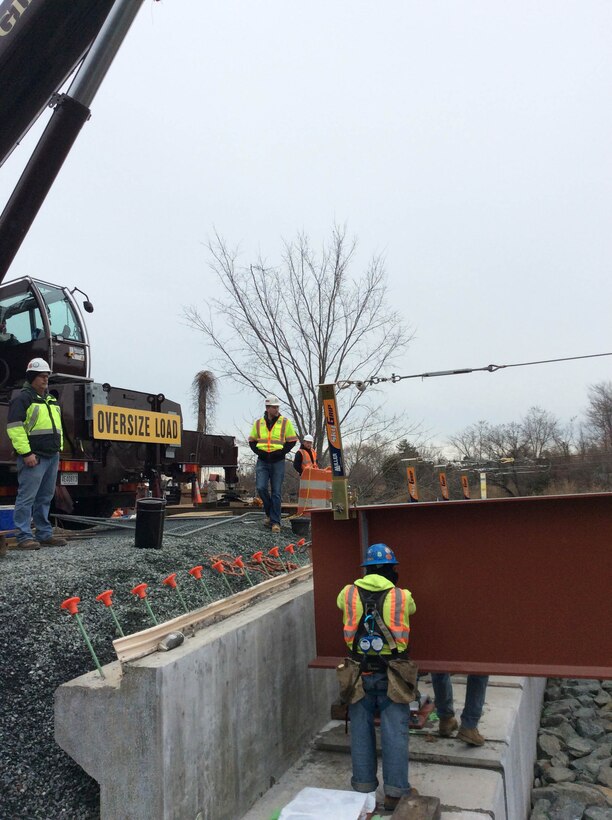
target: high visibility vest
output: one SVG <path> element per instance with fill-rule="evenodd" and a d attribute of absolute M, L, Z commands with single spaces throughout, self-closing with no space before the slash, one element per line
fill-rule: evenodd
<path fill-rule="evenodd" d="M 330 506 L 332 493 L 331 486 L 331 482 L 332 476 L 331 471 L 307 466 L 303 470 L 300 476 L 300 480 L 297 513 L 300 514 L 309 509 L 325 508 Z"/>
<path fill-rule="evenodd" d="M 403 652 L 408 648 L 410 631 L 409 622 L 409 614 L 417 610 L 409 590 L 392 586 L 367 591 L 377 592 L 389 587 L 389 591 L 385 598 L 381 615 L 396 643 L 398 652 Z M 353 584 L 345 586 L 338 597 L 338 605 L 343 611 L 343 618 L 344 622 L 343 637 L 348 649 L 352 651 L 354 642 L 363 612 L 363 607 L 357 585 Z M 386 643 L 381 654 L 391 654 L 391 650 Z"/>
<path fill-rule="evenodd" d="M 312 448 L 309 450 L 302 447 L 297 451 L 302 454 L 302 470 L 309 466 L 316 466 L 317 458 L 317 452 Z"/>
<path fill-rule="evenodd" d="M 269 431 L 265 418 L 259 418 L 254 423 L 249 437 L 249 441 L 255 441 L 258 449 L 267 452 L 271 452 L 281 450 L 286 442 L 297 442 L 297 437 L 291 421 L 287 417 L 279 416 Z"/>
<path fill-rule="evenodd" d="M 63 448 L 63 434 L 61 418 L 61 410 L 57 400 L 53 395 L 40 396 L 28 383 L 17 396 L 11 401 L 8 415 L 7 432 L 15 450 L 20 455 L 26 455 L 32 452 L 41 455 L 52 455 Z"/>

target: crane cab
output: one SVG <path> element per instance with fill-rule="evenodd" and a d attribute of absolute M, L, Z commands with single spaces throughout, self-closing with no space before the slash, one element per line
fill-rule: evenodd
<path fill-rule="evenodd" d="M 85 325 L 72 291 L 66 288 L 25 277 L 0 286 L 0 391 L 7 392 L 23 383 L 28 361 L 37 356 L 48 361 L 52 371 L 52 382 L 89 380 L 89 342 Z M 85 310 L 93 310 L 89 302 L 84 302 Z"/>

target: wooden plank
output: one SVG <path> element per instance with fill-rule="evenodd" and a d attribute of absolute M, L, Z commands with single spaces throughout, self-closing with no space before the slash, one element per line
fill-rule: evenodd
<path fill-rule="evenodd" d="M 404 796 L 400 800 L 392 815 L 396 820 L 440 820 L 441 816 L 441 809 L 440 800 L 435 797 L 417 795 L 412 796 Z"/>
<path fill-rule="evenodd" d="M 268 597 L 275 592 L 283 590 L 299 582 L 312 578 L 312 565 L 307 565 L 291 572 L 271 578 L 254 586 L 223 599 L 145 630 L 114 640 L 113 644 L 119 661 L 124 662 L 135 660 L 155 652 L 160 641 L 172 632 L 181 632 L 187 629 L 198 630 L 210 624 L 224 619 L 246 608 L 262 598 Z"/>

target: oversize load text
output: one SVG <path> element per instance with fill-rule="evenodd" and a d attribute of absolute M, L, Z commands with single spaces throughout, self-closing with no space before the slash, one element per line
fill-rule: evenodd
<path fill-rule="evenodd" d="M 181 420 L 179 415 L 117 407 L 112 407 L 94 404 L 93 433 L 95 439 L 115 440 L 180 445 L 181 441 Z"/>

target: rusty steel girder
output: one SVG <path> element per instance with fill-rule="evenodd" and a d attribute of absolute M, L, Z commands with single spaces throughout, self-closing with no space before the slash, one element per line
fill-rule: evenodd
<path fill-rule="evenodd" d="M 335 606 L 339 590 L 362 574 L 360 564 L 365 549 L 370 543 L 384 542 L 393 548 L 399 563 L 400 586 L 411 589 L 418 609 L 411 619 L 411 656 L 423 671 L 612 679 L 612 493 L 456 501 L 356 507 L 348 521 L 334 521 L 331 510 L 312 513 L 312 546 L 317 657 L 310 664 L 314 667 L 334 667 L 345 654 L 340 611 Z"/>

